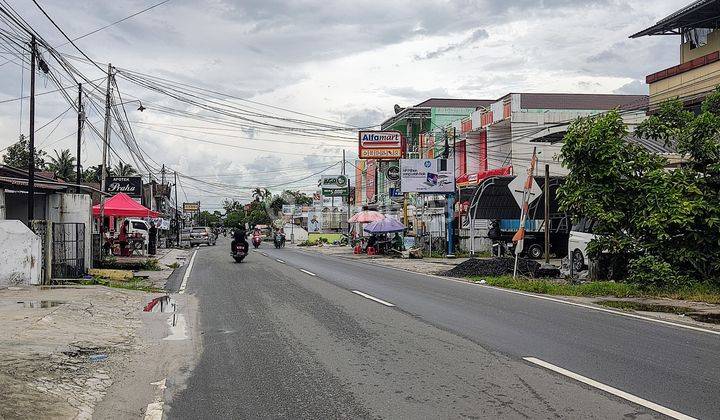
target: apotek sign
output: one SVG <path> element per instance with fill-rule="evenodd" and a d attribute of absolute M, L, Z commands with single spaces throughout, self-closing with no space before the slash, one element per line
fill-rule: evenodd
<path fill-rule="evenodd" d="M 402 157 L 403 137 L 399 131 L 390 130 L 392 131 L 359 131 L 359 159 L 398 159 Z"/>
<path fill-rule="evenodd" d="M 404 193 L 447 193 L 454 192 L 455 187 L 454 170 L 454 162 L 450 159 L 400 159 L 401 185 L 401 191 Z"/>
<path fill-rule="evenodd" d="M 142 180 L 141 176 L 133 177 L 108 176 L 106 180 L 105 192 L 112 194 L 124 193 L 132 197 L 142 197 Z"/>
<path fill-rule="evenodd" d="M 326 175 L 321 177 L 320 186 L 322 191 L 322 195 L 326 197 L 343 197 L 348 195 L 349 189 L 349 183 L 348 178 L 344 175 Z"/>

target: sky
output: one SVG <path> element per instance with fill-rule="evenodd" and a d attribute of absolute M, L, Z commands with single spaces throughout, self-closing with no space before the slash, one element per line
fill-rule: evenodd
<path fill-rule="evenodd" d="M 103 68 L 109 62 L 118 67 L 230 95 L 237 106 L 286 118 L 296 118 L 345 127 L 363 127 L 378 124 L 393 114 L 393 105 L 411 106 L 431 97 L 496 99 L 510 92 L 547 92 L 647 94 L 645 75 L 679 63 L 679 39 L 675 37 L 627 38 L 687 4 L 689 0 L 642 1 L 522 0 L 302 1 L 256 0 L 171 0 L 165 4 L 77 41 L 77 45 Z M 219 117 L 118 77 L 117 82 L 124 101 L 139 99 L 147 109 L 137 112 L 138 102 L 127 102 L 128 118 L 140 147 L 158 163 L 204 182 L 181 178 L 180 201 L 202 201 L 204 209 L 217 209 L 225 198 L 249 200 L 253 186 L 271 186 L 276 193 L 285 188 L 313 191 L 317 184 L 317 173 L 336 163 L 325 174 L 339 173 L 343 149 L 350 160 L 358 156 L 353 131 L 332 132 L 333 138 L 308 137 L 298 133 L 275 133 L 244 126 L 242 121 L 233 121 L 233 128 L 161 112 L 156 107 L 170 107 L 205 117 Z M 37 0 L 69 37 L 78 37 L 150 6 L 160 0 Z M 0 43 L 0 150 L 28 133 L 28 101 L 9 101 L 28 93 L 28 70 L 11 61 Z M 76 115 L 66 111 L 69 105 L 59 93 L 49 93 L 36 99 L 36 127 L 53 121 L 35 135 L 37 144 L 49 153 L 67 148 L 75 150 Z M 52 46 L 66 41 L 31 1 L 7 1 Z M 101 162 L 101 139 L 86 129 L 83 144 L 83 167 Z M 104 77 L 98 68 L 76 60 L 72 61 L 91 81 Z M 56 89 L 46 75 L 37 76 L 37 92 Z M 123 161 L 132 162 L 117 139 L 111 139 Z M 102 130 L 99 112 L 88 111 L 88 120 Z M 81 55 L 70 44 L 57 49 L 72 56 Z M 70 96 L 76 96 L 76 87 L 69 87 Z"/>

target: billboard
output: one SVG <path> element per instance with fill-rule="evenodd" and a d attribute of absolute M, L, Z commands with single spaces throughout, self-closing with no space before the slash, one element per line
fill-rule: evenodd
<path fill-rule="evenodd" d="M 400 159 L 401 185 L 401 192 L 406 193 L 450 193 L 454 192 L 455 186 L 455 181 L 453 172 L 454 164 L 453 159 Z"/>
<path fill-rule="evenodd" d="M 184 203 L 183 204 L 183 212 L 186 213 L 194 213 L 199 212 L 200 208 L 200 203 L 198 202 L 194 202 L 186 203 L 188 202 Z"/>
<path fill-rule="evenodd" d="M 132 176 L 128 177 L 122 176 L 108 176 L 106 179 L 105 192 L 112 194 L 124 193 L 132 197 L 142 197 L 142 178 L 139 176 Z"/>
<path fill-rule="evenodd" d="M 403 135 L 398 131 L 390 130 L 388 131 L 359 131 L 359 150 L 358 155 L 360 159 L 385 159 L 394 160 L 402 157 L 403 143 Z"/>
<path fill-rule="evenodd" d="M 321 192 L 324 197 L 344 197 L 348 195 L 349 189 L 349 181 L 347 176 L 343 175 L 323 175 L 320 181 Z"/>
<path fill-rule="evenodd" d="M 319 211 L 312 211 L 308 212 L 307 219 L 307 228 L 308 232 L 320 232 L 322 229 L 323 217 L 323 213 Z"/>

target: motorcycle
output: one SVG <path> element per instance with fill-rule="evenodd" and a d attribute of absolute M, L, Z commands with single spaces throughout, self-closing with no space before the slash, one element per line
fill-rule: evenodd
<path fill-rule="evenodd" d="M 247 256 L 247 252 L 246 247 L 244 243 L 239 243 L 237 244 L 236 244 L 233 251 L 231 255 L 234 258 L 235 262 L 239 263 L 243 261 L 243 259 Z"/>
<path fill-rule="evenodd" d="M 285 235 L 277 233 L 274 236 L 274 245 L 276 249 L 283 248 L 285 245 Z"/>
<path fill-rule="evenodd" d="M 261 236 L 257 235 L 254 235 L 252 239 L 252 243 L 255 249 L 257 249 L 260 245 L 262 241 L 262 240 Z"/>

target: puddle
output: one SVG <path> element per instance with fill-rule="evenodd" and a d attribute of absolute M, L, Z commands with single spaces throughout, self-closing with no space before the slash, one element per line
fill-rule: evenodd
<path fill-rule="evenodd" d="M 50 300 L 28 300 L 26 301 L 0 301 L 0 307 L 9 307 L 33 309 L 40 309 L 53 308 L 66 303 L 67 302 L 62 301 Z"/>
<path fill-rule="evenodd" d="M 716 313 L 705 313 L 697 312 L 691 308 L 668 305 L 663 305 L 647 304 L 635 302 L 621 301 L 608 300 L 604 301 L 598 301 L 597 304 L 617 309 L 628 310 L 669 313 L 688 317 L 696 321 L 705 323 L 720 324 L 720 314 Z"/>
<path fill-rule="evenodd" d="M 144 312 L 151 312 L 170 313 L 175 312 L 176 308 L 176 304 L 174 300 L 167 295 L 152 299 L 143 309 Z"/>
<path fill-rule="evenodd" d="M 162 340 L 174 341 L 179 340 L 183 340 L 187 339 L 186 326 L 186 322 L 184 316 L 181 314 L 175 314 L 167 320 L 170 330 L 170 334 Z"/>

